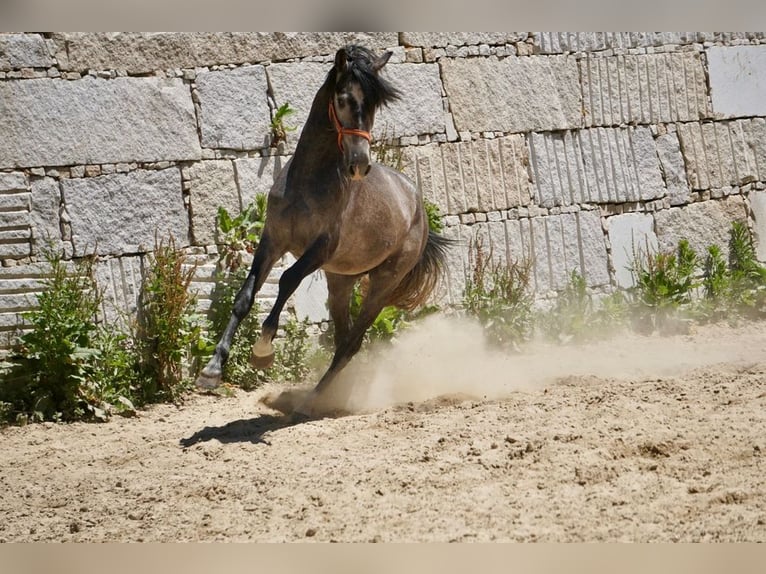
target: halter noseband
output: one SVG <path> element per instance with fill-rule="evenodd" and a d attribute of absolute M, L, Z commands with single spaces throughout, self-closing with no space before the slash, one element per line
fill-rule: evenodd
<path fill-rule="evenodd" d="M 342 153 L 343 149 L 342 139 L 343 135 L 355 135 L 363 138 L 370 142 L 372 138 L 370 132 L 363 130 L 348 128 L 343 127 L 338 119 L 333 102 L 331 97 L 329 104 L 329 117 L 338 135 L 337 141 L 338 147 Z"/>

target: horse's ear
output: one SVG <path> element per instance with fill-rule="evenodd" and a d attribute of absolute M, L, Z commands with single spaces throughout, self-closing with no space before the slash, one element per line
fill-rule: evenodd
<path fill-rule="evenodd" d="M 394 52 L 390 51 L 386 51 L 384 54 L 375 60 L 372 65 L 372 70 L 377 73 L 384 67 Z"/>
<path fill-rule="evenodd" d="M 348 57 L 347 52 L 345 48 L 342 48 L 337 51 L 334 64 L 336 73 L 341 74 L 345 72 L 348 66 L 347 57 Z"/>

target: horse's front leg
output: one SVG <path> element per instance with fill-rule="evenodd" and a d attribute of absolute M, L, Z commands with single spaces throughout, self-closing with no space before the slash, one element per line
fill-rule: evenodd
<path fill-rule="evenodd" d="M 261 335 L 252 348 L 250 362 L 256 368 L 261 369 L 268 368 L 273 362 L 274 356 L 273 339 L 277 332 L 279 324 L 279 317 L 287 300 L 294 292 L 304 278 L 321 267 L 327 260 L 329 249 L 329 237 L 321 236 L 299 257 L 295 263 L 282 274 L 279 281 L 279 291 L 276 301 L 262 327 Z"/>
<path fill-rule="evenodd" d="M 247 277 L 235 298 L 231 317 L 216 347 L 213 355 L 196 380 L 196 387 L 203 389 L 212 389 L 217 387 L 221 381 L 224 364 L 228 358 L 233 338 L 238 326 L 251 310 L 255 295 L 261 287 L 277 259 L 283 255 L 274 248 L 268 237 L 264 234 L 254 254 L 253 262 Z"/>

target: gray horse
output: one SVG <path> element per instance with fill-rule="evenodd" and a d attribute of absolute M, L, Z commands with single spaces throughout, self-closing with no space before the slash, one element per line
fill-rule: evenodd
<path fill-rule="evenodd" d="M 333 66 L 316 95 L 292 159 L 280 173 L 269 194 L 265 226 L 248 275 L 235 300 L 232 314 L 212 357 L 197 379 L 197 387 L 209 389 L 218 386 L 236 329 L 251 308 L 255 297 L 276 261 L 290 251 L 298 260 L 280 276 L 278 297 L 263 326 L 259 340 L 252 347 L 251 363 L 258 368 L 270 367 L 274 357 L 272 341 L 278 329 L 279 316 L 288 298 L 307 275 L 321 268 L 325 272 L 329 293 L 328 307 L 334 324 L 335 352 L 331 364 L 311 394 L 294 412 L 299 417 L 313 416 L 312 399 L 330 383 L 360 349 L 365 333 L 383 308 L 392 304 L 410 310 L 423 303 L 433 290 L 442 271 L 448 240 L 430 231 L 422 197 L 411 180 L 391 168 L 370 161 L 370 141 L 376 109 L 400 96 L 398 91 L 379 74 L 392 54 L 388 52 L 379 57 L 361 46 L 346 46 L 337 52 Z M 348 311 L 354 284 L 366 274 L 370 282 L 357 319 L 352 324 Z"/>

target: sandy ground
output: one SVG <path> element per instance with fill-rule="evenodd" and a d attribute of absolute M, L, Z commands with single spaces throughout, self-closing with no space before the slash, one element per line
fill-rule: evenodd
<path fill-rule="evenodd" d="M 0 541 L 766 541 L 766 324 L 753 324 L 741 328 L 705 327 L 690 335 L 669 338 L 625 336 L 598 345 L 558 348 L 538 344 L 520 356 L 499 355 L 484 349 L 477 327 L 436 317 L 401 338 L 396 346 L 355 362 L 325 407 L 336 415 L 296 424 L 263 402 L 286 409 L 302 388 L 273 388 L 227 397 L 193 395 L 181 406 L 159 405 L 134 418 L 116 418 L 105 424 L 45 424 L 0 429 Z"/>

